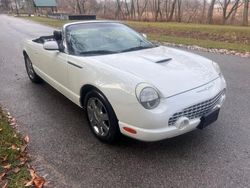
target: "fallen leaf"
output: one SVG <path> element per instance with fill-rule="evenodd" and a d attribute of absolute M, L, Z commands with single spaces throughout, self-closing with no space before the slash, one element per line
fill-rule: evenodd
<path fill-rule="evenodd" d="M 14 118 L 11 119 L 12 122 L 16 122 L 16 119 Z"/>
<path fill-rule="evenodd" d="M 15 149 L 16 151 L 17 147 L 16 145 L 12 145 L 11 147 L 14 151 Z"/>
<path fill-rule="evenodd" d="M 12 118 L 12 116 L 8 115 L 7 117 L 9 122 L 11 122 Z"/>
<path fill-rule="evenodd" d="M 16 167 L 13 171 L 14 173 L 18 173 L 20 170 L 20 168 Z"/>
<path fill-rule="evenodd" d="M 3 157 L 1 157 L 2 161 L 3 162 L 7 161 L 8 155 L 7 155 Z"/>
<path fill-rule="evenodd" d="M 45 179 L 42 177 L 38 177 L 33 180 L 35 181 L 33 181 L 36 188 L 42 188 L 45 182 Z"/>
<path fill-rule="evenodd" d="M 16 125 L 16 123 L 10 123 L 10 126 L 15 127 Z"/>
<path fill-rule="evenodd" d="M 6 182 L 2 188 L 7 188 L 8 184 L 8 182 Z"/>
<path fill-rule="evenodd" d="M 25 163 L 26 165 L 26 163 L 28 159 L 27 157 L 21 157 L 19 158 L 20 162 L 18 166 L 23 166 Z"/>
<path fill-rule="evenodd" d="M 33 185 L 33 180 L 30 181 L 25 184 L 25 187 L 29 187 Z"/>
<path fill-rule="evenodd" d="M 26 162 L 22 162 L 18 164 L 19 167 L 23 166 Z"/>
<path fill-rule="evenodd" d="M 7 170 L 11 168 L 11 164 L 7 164 L 7 165 L 2 166 L 2 168 L 7 169 Z"/>
<path fill-rule="evenodd" d="M 28 135 L 26 135 L 24 139 L 26 143 L 29 143 L 29 139 L 30 140 Z"/>
<path fill-rule="evenodd" d="M 31 168 L 31 165 L 29 164 L 26 165 L 28 166 L 26 167 Z"/>
<path fill-rule="evenodd" d="M 33 180 L 37 177 L 37 176 L 34 170 L 33 169 L 29 169 L 30 173 L 31 176 Z"/>
<path fill-rule="evenodd" d="M 24 152 L 26 150 L 27 146 L 28 145 L 25 145 L 21 146 L 21 150 L 20 148 L 21 152 Z"/>
<path fill-rule="evenodd" d="M 26 157 L 21 157 L 18 159 L 22 162 L 25 162 L 29 159 Z"/>
<path fill-rule="evenodd" d="M 7 173 L 1 173 L 0 176 L 0 182 L 6 174 Z"/>
<path fill-rule="evenodd" d="M 0 132 L 4 129 L 0 128 Z"/>
<path fill-rule="evenodd" d="M 11 124 L 16 124 L 16 119 L 14 118 L 11 119 Z"/>

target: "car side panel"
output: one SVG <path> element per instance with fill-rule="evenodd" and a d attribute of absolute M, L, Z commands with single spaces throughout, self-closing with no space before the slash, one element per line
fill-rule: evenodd
<path fill-rule="evenodd" d="M 65 96 L 74 102 L 78 105 L 80 105 L 79 100 L 79 96 L 76 96 L 68 87 L 68 66 L 66 54 L 60 55 L 60 58 L 56 59 L 56 53 L 60 53 L 59 52 L 55 52 L 44 50 L 42 44 L 36 43 L 31 40 L 27 40 L 24 44 L 24 50 L 28 55 L 32 62 L 35 71 L 39 76 L 53 87 L 63 94 Z M 58 70 L 58 65 L 59 63 L 59 67 L 62 66 Z M 55 79 L 56 76 L 59 79 Z M 54 77 L 53 75 L 54 72 Z"/>

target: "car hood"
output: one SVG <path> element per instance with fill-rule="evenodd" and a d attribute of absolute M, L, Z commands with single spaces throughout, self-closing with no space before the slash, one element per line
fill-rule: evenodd
<path fill-rule="evenodd" d="M 203 57 L 194 54 L 168 47 L 160 46 L 160 47 L 124 53 L 115 54 L 102 56 L 96 56 L 88 57 L 93 60 L 101 62 L 107 64 L 111 66 L 130 73 L 138 77 L 148 83 L 156 87 L 161 93 L 165 97 L 169 97 L 203 85 L 217 78 L 218 74 L 215 70 L 212 64 L 212 61 Z"/>

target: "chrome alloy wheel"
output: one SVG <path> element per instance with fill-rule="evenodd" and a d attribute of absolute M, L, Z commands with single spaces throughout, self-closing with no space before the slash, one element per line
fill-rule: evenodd
<path fill-rule="evenodd" d="M 92 97 L 91 99 L 90 97 L 87 103 L 87 112 L 90 123 L 94 131 L 98 136 L 102 136 L 104 137 L 108 135 L 110 126 L 110 122 L 108 114 L 105 106 L 104 105 L 98 98 Z"/>
<path fill-rule="evenodd" d="M 32 64 L 31 60 L 28 58 L 26 58 L 26 65 L 28 76 L 32 79 L 36 78 L 35 77 L 35 74 Z"/>

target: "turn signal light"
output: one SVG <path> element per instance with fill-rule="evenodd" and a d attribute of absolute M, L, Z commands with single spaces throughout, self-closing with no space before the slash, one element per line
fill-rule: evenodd
<path fill-rule="evenodd" d="M 123 127 L 124 130 L 132 134 L 137 134 L 136 130 L 133 129 L 128 127 Z"/>

